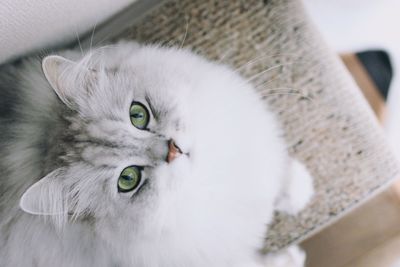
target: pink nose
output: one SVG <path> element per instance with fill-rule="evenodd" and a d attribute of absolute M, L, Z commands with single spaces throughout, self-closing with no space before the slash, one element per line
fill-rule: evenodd
<path fill-rule="evenodd" d="M 168 143 L 169 150 L 167 158 L 167 162 L 169 163 L 173 161 L 175 159 L 182 154 L 182 153 L 181 149 L 177 146 L 173 140 L 171 138 Z"/>

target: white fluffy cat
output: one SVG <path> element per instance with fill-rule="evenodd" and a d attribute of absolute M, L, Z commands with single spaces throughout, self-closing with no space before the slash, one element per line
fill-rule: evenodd
<path fill-rule="evenodd" d="M 126 42 L 93 51 L 83 56 L 71 51 L 46 57 L 42 62 L 36 58 L 26 59 L 14 66 L 5 66 L 0 71 L 0 124 L 3 130 L 0 134 L 0 266 L 25 267 L 75 266 L 164 267 L 303 267 L 304 255 L 295 247 L 277 254 L 262 256 L 258 254 L 274 211 L 278 209 L 294 214 L 304 207 L 312 195 L 312 180 L 303 165 L 289 157 L 277 120 L 249 83 L 229 68 L 208 61 L 188 51 Z"/>

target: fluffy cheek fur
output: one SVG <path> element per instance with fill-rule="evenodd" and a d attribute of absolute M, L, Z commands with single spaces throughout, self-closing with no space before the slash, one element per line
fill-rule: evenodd
<path fill-rule="evenodd" d="M 266 228 L 272 217 L 274 201 L 280 188 L 279 178 L 283 176 L 284 165 L 287 161 L 287 156 L 275 118 L 267 111 L 254 91 L 241 80 L 225 69 L 211 65 L 212 71 L 202 72 L 199 78 L 195 77 L 195 83 L 183 85 L 175 84 L 173 88 L 166 86 L 162 87 L 164 97 L 174 103 L 177 108 L 171 116 L 181 117 L 179 129 L 165 129 L 190 156 L 183 155 L 170 164 L 163 164 L 156 169 L 153 177 L 156 194 L 149 205 L 150 212 L 146 212 L 137 232 L 132 232 L 129 241 L 131 254 L 127 255 L 123 253 L 119 256 L 140 266 L 156 266 L 161 262 L 166 266 L 176 266 L 177 261 L 185 266 L 222 266 L 234 254 L 237 261 L 247 261 L 261 245 Z M 107 233 L 119 242 L 115 237 L 115 226 L 107 231 L 101 230 L 103 235 Z M 126 231 L 121 231 L 121 238 L 128 238 Z"/>

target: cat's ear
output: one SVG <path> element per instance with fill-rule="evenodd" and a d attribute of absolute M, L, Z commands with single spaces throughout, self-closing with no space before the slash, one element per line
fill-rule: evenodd
<path fill-rule="evenodd" d="M 36 215 L 59 215 L 68 213 L 67 202 L 67 196 L 66 191 L 61 181 L 65 171 L 61 168 L 52 172 L 28 188 L 22 196 L 20 200 L 20 208 L 24 211 L 31 214 Z"/>
<path fill-rule="evenodd" d="M 72 89 L 67 88 L 64 81 L 63 81 L 61 76 L 70 69 L 72 69 L 76 63 L 60 56 L 53 55 L 45 57 L 42 61 L 42 68 L 45 76 L 47 80 L 58 96 L 67 106 L 71 102 L 69 101 L 70 95 L 69 91 Z"/>
<path fill-rule="evenodd" d="M 80 64 L 60 56 L 52 55 L 44 58 L 42 62 L 42 67 L 45 77 L 60 99 L 63 102 L 69 107 L 73 109 L 80 105 L 87 103 L 87 97 L 91 94 L 94 87 L 94 84 L 97 79 L 96 71 L 87 67 L 83 64 Z"/>

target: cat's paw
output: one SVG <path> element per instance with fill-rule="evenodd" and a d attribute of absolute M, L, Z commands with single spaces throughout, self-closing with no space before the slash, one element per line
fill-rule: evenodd
<path fill-rule="evenodd" d="M 271 254 L 266 255 L 264 259 L 263 260 L 264 267 L 304 267 L 306 257 L 305 252 L 301 250 L 298 246 L 292 246 L 290 247 L 285 249 L 279 252 Z"/>
<path fill-rule="evenodd" d="M 300 211 L 306 206 L 311 199 L 314 193 L 314 190 L 312 177 L 305 166 L 300 162 L 298 160 L 292 159 L 289 168 L 289 176 L 285 181 L 281 194 L 278 198 L 275 205 L 276 209 L 277 210 L 293 215 L 297 214 Z"/>

